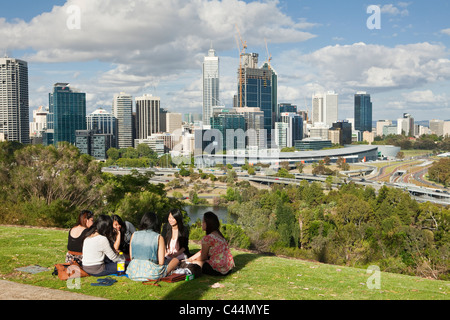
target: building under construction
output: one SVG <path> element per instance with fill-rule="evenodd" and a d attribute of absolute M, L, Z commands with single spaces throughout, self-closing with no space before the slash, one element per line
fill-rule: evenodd
<path fill-rule="evenodd" d="M 238 85 L 237 96 L 234 102 L 234 108 L 240 108 L 244 107 L 259 108 L 264 114 L 264 127 L 267 131 L 268 137 L 270 142 L 271 133 L 274 123 L 277 118 L 277 75 L 266 61 L 260 69 L 258 66 L 258 53 L 244 53 L 241 57 L 241 65 L 238 71 Z"/>

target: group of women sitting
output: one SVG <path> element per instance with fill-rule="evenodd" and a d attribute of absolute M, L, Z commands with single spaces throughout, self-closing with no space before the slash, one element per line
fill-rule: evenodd
<path fill-rule="evenodd" d="M 220 223 L 218 217 L 212 212 L 206 212 L 203 217 L 202 228 L 206 233 L 201 242 L 201 250 L 191 256 L 189 249 L 189 230 L 183 223 L 183 216 L 180 210 L 176 209 L 170 211 L 161 236 L 159 222 L 155 213 L 150 212 L 143 215 L 138 230 L 129 222 L 123 222 L 119 216 L 98 215 L 95 220 L 92 211 L 81 211 L 76 226 L 69 230 L 66 262 L 77 261 L 88 274 L 99 277 L 117 273 L 117 263 L 121 258 L 121 251 L 128 258 L 126 262 L 126 273 L 129 278 L 136 281 L 154 280 L 165 277 L 182 265 L 194 264 L 200 266 L 203 274 L 216 275 L 228 275 L 234 266 L 234 260 L 226 240 L 220 231 Z"/>

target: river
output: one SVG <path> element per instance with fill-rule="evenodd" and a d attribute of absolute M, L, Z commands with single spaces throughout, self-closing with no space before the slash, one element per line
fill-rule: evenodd
<path fill-rule="evenodd" d="M 186 205 L 184 208 L 188 214 L 191 220 L 190 221 L 190 225 L 196 222 L 198 218 L 199 219 L 202 220 L 203 216 L 203 214 L 209 211 L 211 211 L 215 213 L 218 217 L 222 224 L 223 223 L 227 223 L 231 218 L 231 221 L 235 221 L 234 217 L 228 215 L 228 209 L 225 207 L 202 206 L 190 205 Z"/>

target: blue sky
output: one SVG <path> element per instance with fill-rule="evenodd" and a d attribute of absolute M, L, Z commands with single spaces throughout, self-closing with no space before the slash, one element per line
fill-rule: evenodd
<path fill-rule="evenodd" d="M 450 4 L 446 1 L 385 1 L 281 0 L 277 1 L 201 0 L 96 0 L 40 1 L 17 0 L 3 3 L 0 15 L 0 53 L 29 61 L 30 89 L 30 110 L 48 104 L 48 94 L 55 82 L 67 82 L 87 93 L 89 113 L 100 107 L 110 110 L 113 94 L 126 92 L 135 96 L 150 93 L 161 97 L 163 106 L 173 112 L 201 113 L 201 62 L 212 42 L 220 58 L 221 88 L 220 101 L 230 108 L 236 89 L 238 57 L 236 24 L 248 46 L 247 52 L 258 52 L 262 64 L 267 58 L 265 43 L 267 39 L 273 67 L 279 75 L 279 102 L 289 102 L 310 110 L 312 95 L 317 92 L 333 90 L 339 93 L 339 119 L 353 118 L 353 94 L 357 91 L 366 91 L 372 95 L 374 119 L 397 119 L 406 111 L 418 120 L 437 119 L 449 119 L 450 87 Z M 366 12 L 369 5 L 377 5 L 381 11 L 381 29 L 368 30 L 366 22 L 371 15 Z M 80 21 L 79 28 L 68 28 L 69 21 Z M 67 10 L 74 7 L 79 9 L 79 16 Z"/>

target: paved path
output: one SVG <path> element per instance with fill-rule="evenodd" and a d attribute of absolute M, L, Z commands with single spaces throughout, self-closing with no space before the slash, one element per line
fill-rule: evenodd
<path fill-rule="evenodd" d="M 73 292 L 68 292 L 60 290 L 53 289 L 40 287 L 17 283 L 9 281 L 4 280 L 0 280 L 0 300 L 106 300 L 106 299 L 90 296 L 85 295 Z"/>

